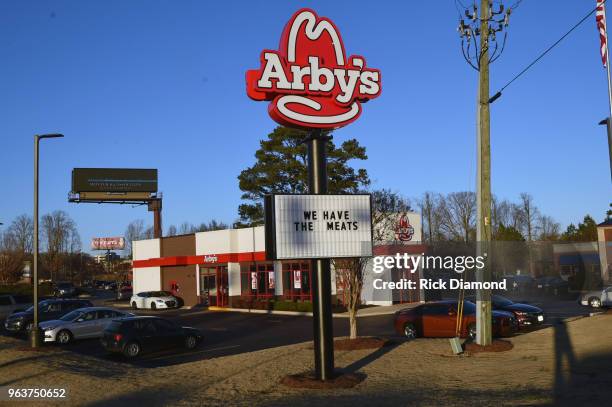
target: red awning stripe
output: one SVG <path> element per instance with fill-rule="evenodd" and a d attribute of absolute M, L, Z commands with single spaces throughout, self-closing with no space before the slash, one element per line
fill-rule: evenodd
<path fill-rule="evenodd" d="M 265 261 L 266 259 L 265 252 L 260 252 L 231 253 L 219 254 L 213 254 L 189 256 L 175 256 L 159 258 L 152 258 L 145 260 L 133 260 L 133 268 L 155 267 L 193 265 L 200 264 L 233 263 L 253 261 Z"/>

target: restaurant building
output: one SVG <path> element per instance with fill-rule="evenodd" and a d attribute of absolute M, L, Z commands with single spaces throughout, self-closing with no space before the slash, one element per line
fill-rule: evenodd
<path fill-rule="evenodd" d="M 294 260 L 272 261 L 266 258 L 264 238 L 264 226 L 248 228 L 219 230 L 132 242 L 133 256 L 133 293 L 146 291 L 163 290 L 181 298 L 186 306 L 205 305 L 224 307 L 240 307 L 246 301 L 271 299 L 303 302 L 312 300 L 312 277 L 309 260 Z M 421 231 L 419 214 L 410 213 L 410 217 L 404 216 L 398 222 L 398 236 L 404 239 L 406 224 L 410 229 L 410 239 L 420 243 Z M 370 291 L 364 290 L 364 302 L 382 305 L 397 302 L 419 301 L 418 293 L 397 294 L 393 297 L 372 299 Z M 332 303 L 345 302 L 342 280 L 332 267 Z M 404 251 L 418 253 L 423 250 L 421 244 L 405 245 Z M 388 255 L 390 245 L 374 247 L 374 254 Z"/>
<path fill-rule="evenodd" d="M 266 259 L 264 241 L 264 227 L 251 228 L 222 230 L 137 241 L 133 241 L 133 285 L 134 293 L 155 290 L 166 290 L 183 299 L 186 306 L 201 304 L 224 307 L 231 306 L 238 299 L 267 299 L 312 300 L 310 261 L 270 261 Z M 335 280 L 332 272 L 332 295 L 335 296 Z"/>

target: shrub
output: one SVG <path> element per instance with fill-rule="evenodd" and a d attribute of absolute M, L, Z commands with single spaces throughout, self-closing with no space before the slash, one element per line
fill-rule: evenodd
<path fill-rule="evenodd" d="M 33 294 L 33 289 L 31 284 L 27 283 L 17 283 L 19 284 L 5 285 L 0 285 L 0 294 L 30 295 L 31 297 Z M 53 289 L 51 285 L 47 283 L 39 284 L 39 288 L 38 292 L 40 297 L 47 296 L 51 296 L 53 293 Z"/>

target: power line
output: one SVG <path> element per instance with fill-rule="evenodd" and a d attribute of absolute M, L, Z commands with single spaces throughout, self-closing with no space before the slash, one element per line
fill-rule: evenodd
<path fill-rule="evenodd" d="M 516 80 L 526 72 L 555 47 L 571 33 L 585 21 L 594 13 L 597 11 L 597 7 L 592 10 L 586 15 L 560 38 L 543 52 L 520 72 L 516 75 L 508 82 L 495 94 L 489 99 L 489 103 L 492 103 L 500 97 L 505 89 Z M 517 7 L 522 0 L 518 0 L 513 7 Z M 603 5 L 608 0 L 604 0 L 601 4 Z"/>

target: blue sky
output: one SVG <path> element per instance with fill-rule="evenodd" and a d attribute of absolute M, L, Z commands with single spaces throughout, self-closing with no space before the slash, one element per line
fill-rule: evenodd
<path fill-rule="evenodd" d="M 33 134 L 63 132 L 66 139 L 45 141 L 41 151 L 41 213 L 63 208 L 76 220 L 85 247 L 93 236 L 123 235 L 127 223 L 138 218 L 152 224 L 152 215 L 143 207 L 67 203 L 72 167 L 110 167 L 159 168 L 160 189 L 164 195 L 164 227 L 188 221 L 195 224 L 215 218 L 230 223 L 236 219 L 240 195 L 236 176 L 252 163 L 260 141 L 276 126 L 267 114 L 267 103 L 250 101 L 245 94 L 244 71 L 258 67 L 260 50 L 277 47 L 282 29 L 294 11 L 305 5 L 334 20 L 341 33 L 348 54 L 364 55 L 369 66 L 382 70 L 382 96 L 366 104 L 360 120 L 334 133 L 337 142 L 356 137 L 367 149 L 369 160 L 361 165 L 368 170 L 376 188 L 390 188 L 412 198 L 428 191 L 447 192 L 474 189 L 476 165 L 475 146 L 475 103 L 478 76 L 462 59 L 456 27 L 459 20 L 453 0 L 435 2 L 287 1 L 3 1 L 0 5 L 0 167 L 1 180 L 0 221 L 8 224 L 17 214 L 32 212 Z M 601 222 L 612 195 L 605 130 L 596 124 L 608 114 L 606 78 L 598 52 L 599 41 L 594 16 L 509 89 L 492 107 L 492 189 L 498 197 L 516 200 L 521 192 L 530 192 L 541 210 L 566 226 L 589 213 Z M 595 6 L 595 1 L 524 0 L 512 16 L 506 50 L 491 70 L 491 94 Z"/>

